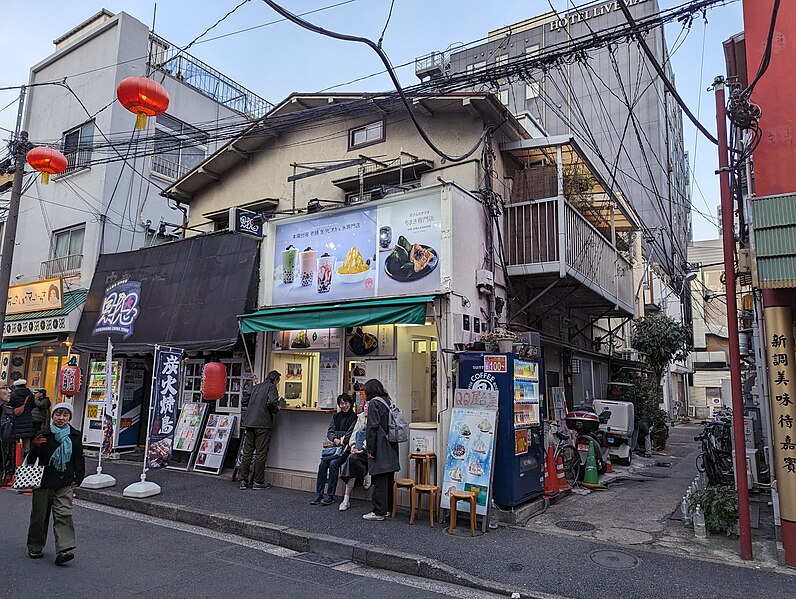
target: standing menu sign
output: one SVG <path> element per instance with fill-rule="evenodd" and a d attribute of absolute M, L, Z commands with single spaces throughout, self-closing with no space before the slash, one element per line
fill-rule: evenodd
<path fill-rule="evenodd" d="M 235 423 L 235 416 L 223 414 L 210 414 L 200 442 L 197 456 L 194 466 L 194 470 L 219 474 L 223 467 L 224 460 Z"/>
<path fill-rule="evenodd" d="M 499 391 L 494 390 L 456 389 L 454 395 L 454 406 L 452 412 L 443 479 L 441 507 L 450 510 L 450 494 L 453 490 L 477 492 L 476 513 L 485 516 L 488 510 L 492 475 Z M 460 504 L 462 511 L 467 507 Z"/>
<path fill-rule="evenodd" d="M 167 466 L 172 454 L 176 420 L 176 408 L 180 385 L 182 350 L 167 348 L 162 348 L 158 346 L 155 353 L 155 368 L 152 383 L 152 388 L 150 412 L 150 428 L 147 446 L 146 465 L 148 469 L 159 469 Z"/>
<path fill-rule="evenodd" d="M 182 407 L 176 429 L 172 460 L 169 468 L 188 470 L 191 464 L 191 459 L 198 446 L 201 435 L 201 431 L 208 404 L 199 402 L 186 402 Z"/>

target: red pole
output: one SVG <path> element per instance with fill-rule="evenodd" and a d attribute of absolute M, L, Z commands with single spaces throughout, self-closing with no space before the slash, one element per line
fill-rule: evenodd
<path fill-rule="evenodd" d="M 741 380 L 735 260 L 734 204 L 730 186 L 724 82 L 724 76 L 717 76 L 714 81 L 719 159 L 719 169 L 722 222 L 722 233 L 729 345 L 729 356 L 732 394 L 734 459 L 739 513 L 740 545 L 740 557 L 744 560 L 752 560 L 751 529 L 744 429 L 744 411 Z"/>

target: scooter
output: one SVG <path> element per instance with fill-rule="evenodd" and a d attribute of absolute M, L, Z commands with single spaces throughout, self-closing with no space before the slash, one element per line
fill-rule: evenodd
<path fill-rule="evenodd" d="M 582 405 L 567 413 L 565 420 L 568 428 L 575 433 L 575 446 L 579 454 L 582 468 L 580 472 L 584 473 L 590 445 L 593 443 L 595 451 L 595 457 L 598 473 L 603 474 L 606 470 L 609 448 L 606 438 L 606 433 L 600 429 L 600 425 L 609 422 L 612 413 L 607 409 L 598 415 L 592 406 Z"/>

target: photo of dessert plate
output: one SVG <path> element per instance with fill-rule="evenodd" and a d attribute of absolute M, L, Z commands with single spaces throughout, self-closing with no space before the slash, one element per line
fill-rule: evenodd
<path fill-rule="evenodd" d="M 465 460 L 466 451 L 465 447 L 462 445 L 456 445 L 450 452 L 451 457 L 458 460 Z"/>
<path fill-rule="evenodd" d="M 370 269 L 356 273 L 348 274 L 343 274 L 339 272 L 343 263 L 338 261 L 336 265 L 336 271 L 335 278 L 345 284 L 355 284 L 364 281 L 371 273 L 371 269 Z"/>

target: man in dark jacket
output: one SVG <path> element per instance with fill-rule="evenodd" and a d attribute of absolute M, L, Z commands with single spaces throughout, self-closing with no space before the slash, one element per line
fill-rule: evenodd
<path fill-rule="evenodd" d="M 2 478 L 0 478 L 0 484 L 4 486 L 10 483 L 15 471 L 15 448 L 16 440 L 14 434 L 14 422 L 13 409 L 10 405 L 10 390 L 7 385 L 3 384 L 0 387 L 0 453 L 2 456 L 2 463 L 0 463 L 0 471 L 2 471 Z"/>
<path fill-rule="evenodd" d="M 53 528 L 57 554 L 55 560 L 56 565 L 61 566 L 74 558 L 73 550 L 76 546 L 72 504 L 73 496 L 72 485 L 81 485 L 85 475 L 85 465 L 80 432 L 70 426 L 73 408 L 70 404 L 63 402 L 55 405 L 52 414 L 52 424 L 46 433 L 38 435 L 33 441 L 28 461 L 38 459 L 40 464 L 45 467 L 40 488 L 33 490 L 31 514 L 27 540 L 28 554 L 31 559 L 38 559 L 42 557 L 47 538 L 50 514 L 53 518 Z"/>
<path fill-rule="evenodd" d="M 19 379 L 13 382 L 14 389 L 11 394 L 11 405 L 15 410 L 15 438 L 22 441 L 22 448 L 25 455 L 30 449 L 30 441 L 38 431 L 34 432 L 34 428 L 32 418 L 32 413 L 34 406 L 33 392 L 26 386 L 27 382 L 25 379 Z"/>
<path fill-rule="evenodd" d="M 400 470 L 398 443 L 392 443 L 388 441 L 387 436 L 389 429 L 389 406 L 392 402 L 381 382 L 375 379 L 371 379 L 365 383 L 364 390 L 368 405 L 367 428 L 366 439 L 368 454 L 368 470 L 372 478 L 373 493 L 372 497 L 373 511 L 364 515 L 362 519 L 381 521 L 392 511 L 392 490 L 395 472 Z"/>
<path fill-rule="evenodd" d="M 277 386 L 281 378 L 280 372 L 271 371 L 264 382 L 256 385 L 252 389 L 250 397 L 243 397 L 243 407 L 245 411 L 241 424 L 241 429 L 245 431 L 243 441 L 244 445 L 240 473 L 240 489 L 245 491 L 248 487 L 252 458 L 256 448 L 254 470 L 254 481 L 251 488 L 257 490 L 270 488 L 270 483 L 265 483 L 265 465 L 269 449 L 274 418 L 280 407 L 280 401 Z"/>

